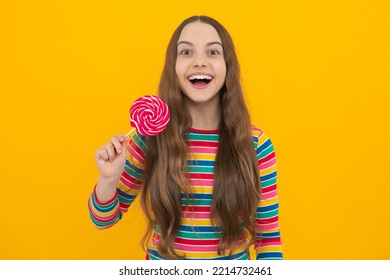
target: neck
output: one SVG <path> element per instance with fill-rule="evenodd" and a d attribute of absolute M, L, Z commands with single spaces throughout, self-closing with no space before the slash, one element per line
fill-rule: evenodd
<path fill-rule="evenodd" d="M 185 103 L 187 110 L 191 117 L 192 123 L 191 127 L 196 129 L 203 130 L 214 130 L 219 128 L 221 117 L 221 113 L 219 101 L 219 98 L 215 98 L 212 102 L 200 103 L 196 103 L 191 101 L 187 99 Z"/>

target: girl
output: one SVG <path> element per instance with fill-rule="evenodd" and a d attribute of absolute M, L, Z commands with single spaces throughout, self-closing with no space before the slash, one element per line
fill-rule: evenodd
<path fill-rule="evenodd" d="M 204 16 L 194 16 L 183 21 L 174 33 L 167 48 L 166 59 L 159 86 L 159 95 L 168 105 L 171 115 L 170 123 L 162 133 L 152 137 L 145 137 L 136 133 L 129 137 L 119 134 L 111 139 L 109 143 L 97 150 L 95 156 L 100 175 L 89 201 L 91 219 L 99 229 L 107 228 L 118 222 L 139 193 L 141 205 L 149 224 L 143 240 L 148 259 L 249 259 L 249 246 L 254 244 L 257 259 L 282 259 L 281 243 L 278 222 L 278 207 L 274 148 L 270 140 L 261 130 L 250 124 L 249 114 L 244 101 L 240 80 L 240 70 L 232 39 L 223 26 L 214 19 Z"/>

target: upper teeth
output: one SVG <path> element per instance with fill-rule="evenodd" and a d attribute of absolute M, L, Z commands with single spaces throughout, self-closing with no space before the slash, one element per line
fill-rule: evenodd
<path fill-rule="evenodd" d="M 209 75 L 191 75 L 189 78 L 189 80 L 200 79 L 205 79 L 210 80 L 213 78 Z"/>

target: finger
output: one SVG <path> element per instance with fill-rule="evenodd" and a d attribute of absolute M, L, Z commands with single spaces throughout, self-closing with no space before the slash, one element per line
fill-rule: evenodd
<path fill-rule="evenodd" d="M 118 152 L 119 153 L 123 152 L 121 151 L 126 151 L 126 147 L 129 142 L 129 141 L 131 137 L 132 136 L 128 135 L 118 134 L 117 137 L 120 143 L 119 142 L 120 148 L 116 148 L 116 149 Z M 116 145 L 115 147 L 117 147 Z"/>
<path fill-rule="evenodd" d="M 121 142 L 125 141 L 126 136 L 124 134 L 120 133 L 119 132 L 116 136 L 119 140 Z"/>
<path fill-rule="evenodd" d="M 131 137 L 129 134 L 128 136 L 124 136 L 124 139 L 122 143 L 121 144 L 122 150 L 126 151 L 126 147 L 129 142 L 129 141 Z"/>
<path fill-rule="evenodd" d="M 107 161 L 109 157 L 108 158 L 108 154 L 105 148 L 102 148 L 98 150 L 95 154 L 95 158 L 99 160 Z"/>
<path fill-rule="evenodd" d="M 108 155 L 108 159 L 110 162 L 114 161 L 116 154 L 115 148 L 114 147 L 112 143 L 111 142 L 109 143 L 105 146 L 105 149 Z"/>
<path fill-rule="evenodd" d="M 117 137 L 119 136 L 116 136 L 111 139 L 111 143 L 114 148 L 119 155 L 122 151 L 122 144 L 119 138 Z"/>

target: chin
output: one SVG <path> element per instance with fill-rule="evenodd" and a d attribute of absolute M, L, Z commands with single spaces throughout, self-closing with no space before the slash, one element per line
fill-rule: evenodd
<path fill-rule="evenodd" d="M 207 94 L 198 93 L 194 94 L 189 94 L 191 95 L 184 94 L 185 98 L 189 101 L 193 103 L 205 104 L 206 103 L 214 101 L 219 95 L 219 93 L 215 94 Z"/>

